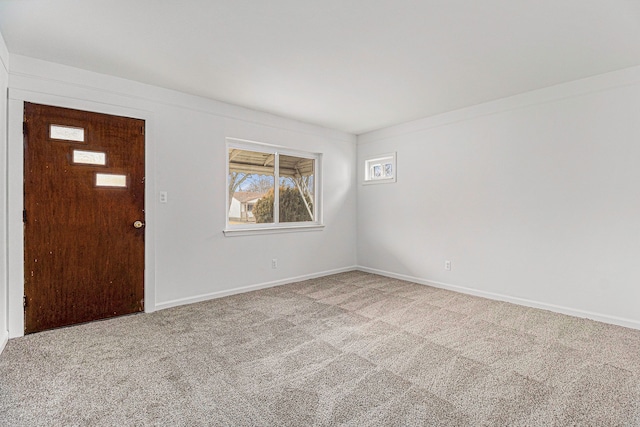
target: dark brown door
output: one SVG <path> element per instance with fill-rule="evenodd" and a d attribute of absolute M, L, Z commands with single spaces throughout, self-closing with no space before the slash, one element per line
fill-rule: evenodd
<path fill-rule="evenodd" d="M 134 119 L 41 105 L 25 103 L 24 125 L 25 313 L 25 334 L 63 326 L 142 311 L 144 292 L 144 120 Z"/>

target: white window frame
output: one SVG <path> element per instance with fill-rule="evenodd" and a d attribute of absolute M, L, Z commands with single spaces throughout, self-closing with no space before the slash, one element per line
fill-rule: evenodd
<path fill-rule="evenodd" d="M 395 183 L 397 179 L 397 169 L 396 152 L 391 152 L 393 153 L 369 156 L 364 159 L 364 179 L 363 184 L 367 185 L 370 184 Z M 372 169 L 378 165 L 384 167 L 385 164 L 391 164 L 392 170 L 391 176 L 385 176 L 384 173 L 379 177 L 373 176 Z"/>
<path fill-rule="evenodd" d="M 233 236 L 263 234 L 282 233 L 305 231 L 318 231 L 324 228 L 322 220 L 322 154 L 302 151 L 276 145 L 253 141 L 234 138 L 226 138 L 226 149 L 225 159 L 226 163 L 225 196 L 225 223 L 224 236 Z M 229 172 L 229 149 L 239 149 L 264 153 L 275 154 L 274 175 L 274 223 L 266 224 L 255 223 L 247 224 L 229 224 L 230 201 L 228 200 Z M 279 223 L 279 155 L 295 156 L 314 160 L 314 198 L 313 202 L 314 214 L 314 221 Z"/>

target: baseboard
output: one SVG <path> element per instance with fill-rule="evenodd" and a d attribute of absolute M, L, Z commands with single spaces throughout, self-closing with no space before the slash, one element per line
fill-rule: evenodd
<path fill-rule="evenodd" d="M 3 330 L 0 336 L 0 354 L 2 353 L 8 341 L 9 335 L 8 330 Z"/>
<path fill-rule="evenodd" d="M 228 296 L 282 285 L 330 275 L 357 270 L 357 266 L 351 266 L 342 268 L 320 272 L 268 282 L 216 292 L 198 295 L 197 296 L 178 299 L 155 304 L 155 310 L 160 310 L 169 308 Z"/>
<path fill-rule="evenodd" d="M 501 301 L 508 302 L 528 307 L 542 309 L 581 318 L 585 318 L 597 321 L 640 330 L 640 321 L 581 310 L 537 301 L 474 289 L 416 277 L 362 266 L 357 266 L 357 270 L 370 273 L 412 282 L 481 297 Z"/>

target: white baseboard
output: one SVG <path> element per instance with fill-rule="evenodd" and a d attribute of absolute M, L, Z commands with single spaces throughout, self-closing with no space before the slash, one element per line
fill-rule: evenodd
<path fill-rule="evenodd" d="M 532 300 L 479 290 L 420 278 L 376 269 L 363 266 L 357 266 L 357 270 L 370 273 L 430 286 L 495 300 L 508 302 L 528 307 L 542 309 L 581 318 L 585 318 L 593 320 L 616 325 L 640 330 L 640 321 L 581 310 Z"/>
<path fill-rule="evenodd" d="M 209 300 L 236 294 L 248 292 L 306 280 L 345 272 L 357 270 L 357 266 L 351 266 L 342 268 L 320 272 L 268 282 L 221 291 L 168 301 L 160 303 L 156 303 L 155 309 L 160 310 L 183 305 Z"/>
<path fill-rule="evenodd" d="M 8 330 L 5 330 L 1 332 L 0 337 L 0 354 L 2 353 L 8 341 L 9 335 Z"/>

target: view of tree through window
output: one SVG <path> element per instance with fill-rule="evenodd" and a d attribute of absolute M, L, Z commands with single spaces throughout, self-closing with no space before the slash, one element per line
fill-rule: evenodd
<path fill-rule="evenodd" d="M 314 161 L 311 159 L 307 159 L 291 156 L 281 155 L 279 161 L 279 183 L 280 187 L 279 196 L 279 210 L 280 222 L 289 222 L 314 221 L 313 208 L 313 193 Z"/>
<path fill-rule="evenodd" d="M 228 221 L 230 225 L 255 224 L 274 224 L 308 222 L 315 222 L 315 177 L 316 159 L 277 153 L 276 151 L 270 152 L 251 151 L 238 148 L 229 148 L 228 155 L 229 168 L 228 183 Z"/>

